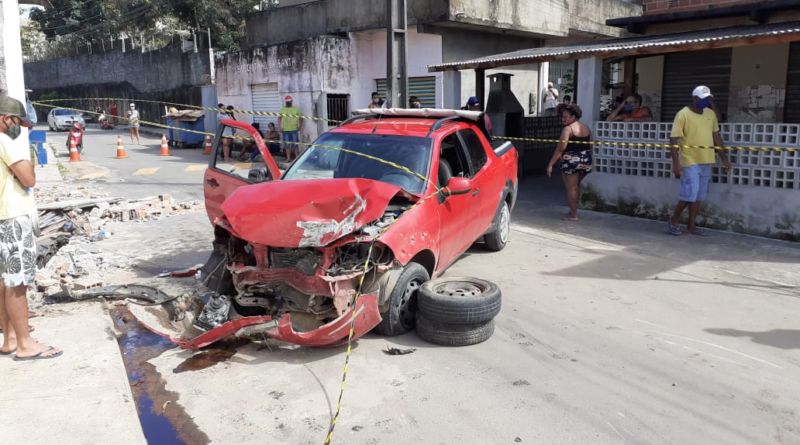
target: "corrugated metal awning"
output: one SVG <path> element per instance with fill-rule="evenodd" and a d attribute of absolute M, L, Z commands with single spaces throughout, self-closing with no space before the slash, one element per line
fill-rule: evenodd
<path fill-rule="evenodd" d="M 489 56 L 458 62 L 453 62 L 428 66 L 429 72 L 469 69 L 484 69 L 556 60 L 571 60 L 595 56 L 602 57 L 613 57 L 633 55 L 658 54 L 674 52 L 720 48 L 765 43 L 781 43 L 795 41 L 800 41 L 800 22 L 791 22 L 757 26 L 747 26 L 643 37 L 614 39 L 567 46 L 534 48 Z"/>

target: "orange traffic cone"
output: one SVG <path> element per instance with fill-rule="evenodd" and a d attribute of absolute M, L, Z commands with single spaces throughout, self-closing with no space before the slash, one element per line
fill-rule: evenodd
<path fill-rule="evenodd" d="M 80 162 L 80 155 L 77 149 L 77 147 L 76 142 L 74 138 L 70 137 L 70 147 L 69 154 L 70 154 L 69 158 L 69 162 Z"/>
<path fill-rule="evenodd" d="M 205 139 L 203 156 L 204 155 L 210 155 L 212 151 L 212 140 L 211 136 L 206 135 Z"/>
<path fill-rule="evenodd" d="M 117 149 L 116 158 L 119 159 L 123 159 L 128 157 L 120 136 L 118 136 L 117 143 Z"/>
<path fill-rule="evenodd" d="M 170 156 L 169 148 L 166 136 L 162 134 L 161 147 L 160 156 Z"/>

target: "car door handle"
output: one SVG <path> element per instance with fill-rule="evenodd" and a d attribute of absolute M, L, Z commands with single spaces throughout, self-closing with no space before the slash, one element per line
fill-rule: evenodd
<path fill-rule="evenodd" d="M 479 195 L 480 193 L 480 189 L 474 189 L 472 193 L 473 198 L 474 197 Z"/>
<path fill-rule="evenodd" d="M 216 179 L 212 178 L 205 181 L 210 186 L 214 188 L 216 188 L 220 186 L 219 182 Z"/>

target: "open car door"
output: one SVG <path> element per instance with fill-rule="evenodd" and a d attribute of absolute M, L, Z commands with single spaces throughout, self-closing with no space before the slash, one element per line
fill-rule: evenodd
<path fill-rule="evenodd" d="M 249 124 L 231 119 L 222 119 L 217 132 L 210 162 L 204 176 L 204 194 L 206 210 L 212 225 L 223 214 L 221 208 L 222 204 L 233 191 L 239 187 L 251 184 L 275 180 L 279 180 L 281 174 L 278 165 L 270 153 L 263 139 L 257 130 Z"/>

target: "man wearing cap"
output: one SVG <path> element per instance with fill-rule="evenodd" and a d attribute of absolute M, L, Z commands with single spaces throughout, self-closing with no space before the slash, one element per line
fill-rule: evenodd
<path fill-rule="evenodd" d="M 299 108 L 293 106 L 293 98 L 290 94 L 284 97 L 285 102 L 285 106 L 281 108 L 279 114 L 278 124 L 283 134 L 283 138 L 286 155 L 286 161 L 290 162 L 297 158 L 298 152 L 299 133 L 302 129 L 303 125 Z"/>
<path fill-rule="evenodd" d="M 712 167 L 716 162 L 715 153 L 719 155 L 725 169 L 729 170 L 731 165 L 724 150 L 717 117 L 713 107 L 713 96 L 708 86 L 699 86 L 694 89 L 692 104 L 680 110 L 675 117 L 670 138 L 673 172 L 680 180 L 679 200 L 672 217 L 668 223 L 668 233 L 677 236 L 682 234 L 679 224 L 682 213 L 688 206 L 689 216 L 686 229 L 689 233 L 700 236 L 706 236 L 705 232 L 696 226 L 695 222 L 701 202 L 706 199 L 712 172 Z"/>
<path fill-rule="evenodd" d="M 479 100 L 476 96 L 470 96 L 467 102 L 466 109 L 470 111 L 476 111 L 483 112 L 481 104 Z M 484 113 L 484 124 L 488 133 L 491 134 L 492 132 L 492 124 L 491 120 L 488 115 Z"/>
<path fill-rule="evenodd" d="M 62 350 L 40 344 L 29 335 L 28 320 L 27 288 L 34 284 L 37 256 L 31 215 L 36 212 L 32 189 L 36 180 L 27 145 L 12 142 L 20 136 L 21 127 L 32 127 L 22 102 L 3 94 L 0 98 L 0 327 L 3 333 L 3 342 L 0 355 L 14 354 L 14 360 L 28 360 L 53 358 L 62 354 Z"/>

